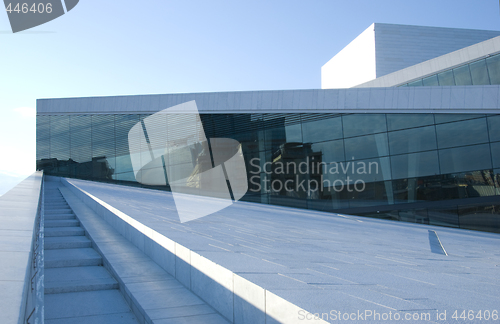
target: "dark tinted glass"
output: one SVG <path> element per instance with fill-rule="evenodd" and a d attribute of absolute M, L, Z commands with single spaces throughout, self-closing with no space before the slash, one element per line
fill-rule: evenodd
<path fill-rule="evenodd" d="M 391 156 L 393 154 L 409 153 L 437 149 L 436 142 L 435 126 L 428 126 L 426 127 L 422 127 L 399 131 L 391 132 L 388 133 L 389 137 L 389 144 Z"/>
<path fill-rule="evenodd" d="M 488 142 L 488 136 L 485 117 L 483 118 L 437 125 L 436 128 L 438 143 L 438 148 L 445 148 L 464 145 L 484 143 Z"/>
<path fill-rule="evenodd" d="M 492 228 L 496 228 L 500 227 L 500 204 L 489 204 L 487 205 L 475 205 L 459 206 L 458 211 L 460 226 L 462 228 L 470 229 L 474 230 L 491 231 Z"/>
<path fill-rule="evenodd" d="M 367 160 L 348 161 L 343 164 L 346 170 L 346 175 L 354 182 L 358 180 L 361 180 L 365 182 L 375 182 L 380 181 L 391 180 L 391 176 L 390 161 L 388 157 L 382 157 L 384 158 L 365 159 Z"/>
<path fill-rule="evenodd" d="M 469 68 L 468 64 L 464 66 L 453 69 L 454 76 L 456 85 L 472 85 L 472 82 Z"/>
<path fill-rule="evenodd" d="M 491 169 L 491 161 L 490 148 L 488 144 L 481 145 L 477 145 L 441 150 L 439 151 L 440 169 L 442 174 L 454 173 L 467 171 Z"/>
<path fill-rule="evenodd" d="M 337 140 L 335 141 L 331 141 L 313 144 L 311 146 L 313 155 L 318 152 L 322 162 L 335 162 L 345 161 L 344 154 L 344 146 L 342 140 Z"/>
<path fill-rule="evenodd" d="M 485 59 L 478 61 L 471 64 L 470 63 L 470 68 L 472 79 L 472 84 L 475 85 L 486 85 L 490 84 L 486 63 Z"/>
<path fill-rule="evenodd" d="M 389 131 L 416 127 L 430 125 L 434 124 L 434 119 L 433 114 L 387 114 L 387 126 Z"/>
<path fill-rule="evenodd" d="M 493 165 L 494 168 L 500 168 L 500 142 L 495 142 L 497 143 L 491 143 L 491 150 Z"/>
<path fill-rule="evenodd" d="M 420 177 L 439 174 L 439 164 L 437 151 L 429 151 L 431 152 L 426 152 L 393 156 L 391 158 L 392 178 L 394 179 L 409 178 Z"/>
<path fill-rule="evenodd" d="M 500 115 L 495 115 L 497 116 L 489 116 L 487 117 L 488 121 L 488 127 L 489 131 L 490 141 L 500 141 Z"/>
<path fill-rule="evenodd" d="M 342 137 L 342 124 L 340 116 L 335 118 L 331 118 L 320 120 L 305 122 L 302 125 L 303 136 L 303 140 L 305 143 L 310 142 L 317 142 L 343 138 Z"/>
<path fill-rule="evenodd" d="M 485 115 L 479 114 L 434 114 L 436 123 L 437 124 L 454 121 L 472 119 L 484 116 Z"/>
<path fill-rule="evenodd" d="M 344 137 L 350 137 L 368 134 L 383 132 L 387 130 L 386 122 L 386 118 L 384 114 L 354 114 L 350 115 L 346 115 L 342 117 L 344 133 Z"/>
<path fill-rule="evenodd" d="M 344 140 L 345 144 L 345 148 L 346 160 L 354 159 L 354 160 L 388 155 L 389 153 L 388 148 L 387 135 L 385 132 L 380 134 L 368 135 L 359 137 L 349 138 Z"/>
<path fill-rule="evenodd" d="M 429 209 L 428 211 L 429 225 L 435 225 L 451 227 L 459 227 L 458 217 L 458 213 L 456 208 L 445 208 L 441 209 Z"/>

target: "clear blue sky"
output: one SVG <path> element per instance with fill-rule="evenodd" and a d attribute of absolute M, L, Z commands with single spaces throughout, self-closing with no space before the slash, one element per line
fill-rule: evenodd
<path fill-rule="evenodd" d="M 79 4 L 71 11 L 58 19 L 21 33 L 12 34 L 6 12 L 0 12 L 0 153 L 0 194 L 35 170 L 35 120 L 33 116 L 37 98 L 71 97 L 131 94 L 251 90 L 320 88 L 320 67 L 373 22 L 461 28 L 500 30 L 499 2 L 495 0 L 381 0 L 329 1 L 325 0 L 295 1 L 268 0 L 236 1 L 169 1 L 165 0 L 129 1 L 80 0 Z"/>

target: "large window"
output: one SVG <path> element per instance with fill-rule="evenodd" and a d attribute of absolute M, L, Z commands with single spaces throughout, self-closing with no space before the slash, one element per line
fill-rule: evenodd
<path fill-rule="evenodd" d="M 462 226 L 459 220 L 473 228 L 485 228 L 471 216 L 489 210 L 497 216 L 498 206 L 466 209 L 467 199 L 490 199 L 500 196 L 500 133 L 497 126 L 500 115 L 452 114 L 291 114 L 203 114 L 201 118 L 207 138 L 229 137 L 241 143 L 249 180 L 249 190 L 243 199 L 263 203 L 273 203 L 296 207 L 348 212 L 355 209 L 358 214 L 371 206 L 378 206 L 377 211 L 386 207 L 388 218 L 451 226 Z M 37 117 L 37 167 L 52 175 L 141 186 L 139 177 L 154 177 L 154 172 L 164 169 L 163 165 L 150 165 L 144 173 L 134 174 L 129 152 L 128 133 L 133 126 L 145 119 L 149 115 L 129 114 L 103 114 L 99 115 L 50 115 Z M 175 167 L 179 176 L 188 176 L 200 153 L 195 150 L 180 150 L 174 155 L 166 157 L 161 162 Z M 474 69 L 490 68 L 495 62 L 467 66 L 472 82 L 478 77 Z M 441 202 L 451 205 L 439 209 L 433 204 Z M 169 185 L 150 187 L 169 191 Z M 285 182 L 293 191 L 276 185 Z"/>

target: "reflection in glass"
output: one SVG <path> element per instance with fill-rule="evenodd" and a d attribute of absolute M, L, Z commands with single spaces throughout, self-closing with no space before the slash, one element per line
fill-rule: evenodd
<path fill-rule="evenodd" d="M 455 84 L 455 82 L 452 69 L 438 74 L 439 85 L 442 86 L 454 86 Z"/>
<path fill-rule="evenodd" d="M 468 65 L 464 65 L 464 66 L 453 69 L 454 76 L 456 85 L 472 85 L 472 82 L 469 67 Z"/>
<path fill-rule="evenodd" d="M 369 135 L 345 139 L 345 149 L 346 159 L 349 160 L 355 160 L 375 157 L 382 156 L 387 156 L 389 153 L 388 148 L 387 133 L 380 133 L 382 134 Z"/>
<path fill-rule="evenodd" d="M 489 85 L 490 83 L 485 59 L 478 61 L 470 64 L 470 68 L 472 79 L 472 84 L 475 85 Z"/>
<path fill-rule="evenodd" d="M 418 128 L 399 131 L 391 132 L 388 133 L 389 137 L 389 143 L 390 151 L 391 155 L 397 154 L 417 152 L 421 151 L 432 150 L 437 148 L 436 141 L 435 126 L 429 126 L 427 127 L 422 127 Z"/>
<path fill-rule="evenodd" d="M 486 59 L 486 61 L 490 78 L 491 84 L 500 84 L 500 55 L 496 55 Z"/>
<path fill-rule="evenodd" d="M 303 122 L 302 127 L 304 142 L 316 142 L 329 140 L 338 139 L 342 138 L 342 125 L 340 117 L 332 118 L 314 121 L 308 122 Z"/>
<path fill-rule="evenodd" d="M 434 124 L 434 118 L 433 114 L 387 114 L 387 126 L 389 131 L 402 129 L 411 128 L 430 125 Z"/>
<path fill-rule="evenodd" d="M 500 142 L 495 142 L 497 143 L 491 143 L 491 151 L 493 163 L 493 167 L 496 168 L 500 168 Z"/>
<path fill-rule="evenodd" d="M 429 151 L 431 152 L 426 152 L 393 156 L 391 158 L 392 178 L 395 179 L 421 177 L 439 174 L 439 165 L 437 151 Z"/>
<path fill-rule="evenodd" d="M 437 75 L 434 75 L 423 79 L 422 82 L 423 82 L 423 86 L 438 86 L 438 80 Z"/>
<path fill-rule="evenodd" d="M 342 116 L 344 135 L 346 137 L 351 137 L 368 134 L 383 132 L 387 131 L 386 118 L 385 114 L 352 114 Z"/>
<path fill-rule="evenodd" d="M 440 150 L 439 151 L 440 169 L 442 174 L 454 173 L 466 171 L 480 170 L 487 169 L 491 169 L 491 157 L 489 144 L 484 144 L 482 145 L 477 145 Z"/>
<path fill-rule="evenodd" d="M 494 142 L 496 141 L 500 141 L 500 115 L 496 115 L 494 116 L 489 116 L 487 117 L 488 121 L 488 127 L 489 131 L 490 141 Z"/>
<path fill-rule="evenodd" d="M 421 79 L 408 83 L 408 86 L 423 86 L 423 84 L 422 79 Z"/>
<path fill-rule="evenodd" d="M 437 125 L 436 127 L 437 139 L 439 148 L 444 148 L 474 144 L 484 143 L 488 142 L 488 135 L 486 123 L 486 119 L 484 118 L 470 120 Z"/>

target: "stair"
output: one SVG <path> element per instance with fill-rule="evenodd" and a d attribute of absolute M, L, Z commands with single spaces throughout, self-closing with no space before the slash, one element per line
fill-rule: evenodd
<path fill-rule="evenodd" d="M 45 186 L 44 215 L 44 266 L 45 322 L 50 323 L 70 322 L 115 323 L 137 323 L 136 319 L 120 292 L 118 283 L 104 267 L 101 255 L 92 248 L 92 242 L 85 236 L 85 232 L 76 216 L 60 192 L 57 183 L 46 182 Z"/>

